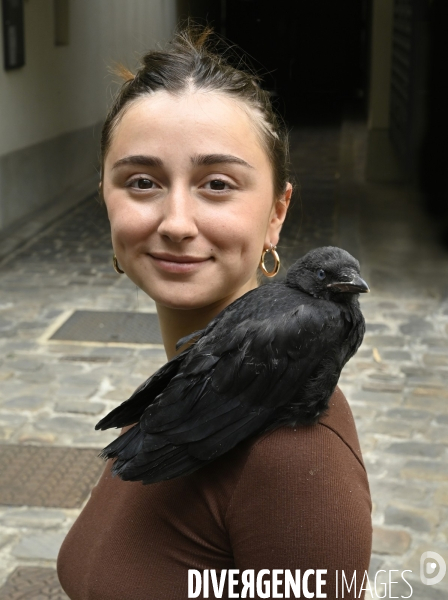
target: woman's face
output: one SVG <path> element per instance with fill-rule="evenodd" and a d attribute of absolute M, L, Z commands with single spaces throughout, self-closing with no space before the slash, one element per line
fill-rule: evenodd
<path fill-rule="evenodd" d="M 127 108 L 113 133 L 110 147 L 104 163 L 103 193 L 111 225 L 113 247 L 121 267 L 134 282 L 160 305 L 181 309 L 194 309 L 217 304 L 226 304 L 256 286 L 256 269 L 262 250 L 277 242 L 281 226 L 285 217 L 290 194 L 289 186 L 284 198 L 274 202 L 272 168 L 258 137 L 252 120 L 235 100 L 216 93 L 190 92 L 177 97 L 160 90 L 153 95 L 141 97 Z"/>

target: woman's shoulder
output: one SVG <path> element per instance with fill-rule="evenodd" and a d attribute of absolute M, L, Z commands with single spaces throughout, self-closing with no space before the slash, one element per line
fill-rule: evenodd
<path fill-rule="evenodd" d="M 353 416 L 344 394 L 337 388 L 331 397 L 329 407 L 325 415 L 316 424 L 294 428 L 284 426 L 266 433 L 257 438 L 241 452 L 244 456 L 244 462 L 240 463 L 238 480 L 233 488 L 228 515 L 233 517 L 243 509 L 248 497 L 260 499 L 260 509 L 264 503 L 282 506 L 289 503 L 291 510 L 300 510 L 305 506 L 326 506 L 341 503 L 345 506 L 349 497 L 359 505 L 366 514 L 370 514 L 371 505 L 368 481 L 363 461 Z"/>
<path fill-rule="evenodd" d="M 367 476 L 363 464 L 352 413 L 342 392 L 338 388 L 331 398 L 328 412 L 316 424 L 303 427 L 280 427 L 257 438 L 246 448 L 245 461 L 228 503 L 224 521 L 231 540 L 236 563 L 242 568 L 294 568 L 298 565 L 324 565 L 331 572 L 355 564 L 364 570 L 369 564 L 371 541 L 371 500 Z"/>
<path fill-rule="evenodd" d="M 349 405 L 342 391 L 337 387 L 330 399 L 328 409 L 316 424 L 305 426 L 290 427 L 284 426 L 268 432 L 255 439 L 247 449 L 246 460 L 253 464 L 259 462 L 265 469 L 270 463 L 279 464 L 279 460 L 288 461 L 297 465 L 301 463 L 307 464 L 310 458 L 320 455 L 328 457 L 330 453 L 339 457 L 348 455 L 355 459 L 364 470 L 362 455 L 353 415 Z"/>

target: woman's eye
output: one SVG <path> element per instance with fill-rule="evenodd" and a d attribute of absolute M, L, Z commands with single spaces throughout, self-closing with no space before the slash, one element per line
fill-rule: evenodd
<path fill-rule="evenodd" d="M 211 186 L 208 188 L 214 191 L 222 191 L 229 188 L 229 184 L 225 181 L 219 179 L 215 179 L 210 181 L 206 183 L 206 186 Z"/>
<path fill-rule="evenodd" d="M 129 185 L 131 188 L 145 190 L 152 189 L 156 186 L 152 180 L 145 178 L 139 178 L 131 181 Z"/>

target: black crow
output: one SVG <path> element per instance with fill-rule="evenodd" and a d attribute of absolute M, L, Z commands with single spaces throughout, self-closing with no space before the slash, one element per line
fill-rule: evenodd
<path fill-rule="evenodd" d="M 247 293 L 228 306 L 202 330 L 179 340 L 177 348 L 197 340 L 162 367 L 136 390 L 130 398 L 111 412 L 96 425 L 97 429 L 135 425 L 103 450 L 100 456 L 115 459 L 112 471 L 123 479 L 150 483 L 190 473 L 225 453 L 246 438 L 282 425 L 296 426 L 315 422 L 326 409 L 343 367 L 360 347 L 366 326 L 358 303 L 358 293 L 370 291 L 360 274 L 359 262 L 347 252 L 335 247 L 323 247 L 311 251 L 291 266 L 284 281 L 262 286 Z"/>

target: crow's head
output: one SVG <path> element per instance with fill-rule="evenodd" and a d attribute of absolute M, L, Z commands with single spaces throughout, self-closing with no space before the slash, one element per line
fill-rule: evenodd
<path fill-rule="evenodd" d="M 315 297 L 340 302 L 349 302 L 360 293 L 369 292 L 369 288 L 366 282 L 361 278 L 359 262 L 345 250 L 335 247 L 328 246 L 315 249 L 309 252 L 291 266 L 287 273 L 285 282 L 288 286 L 299 289 Z"/>

